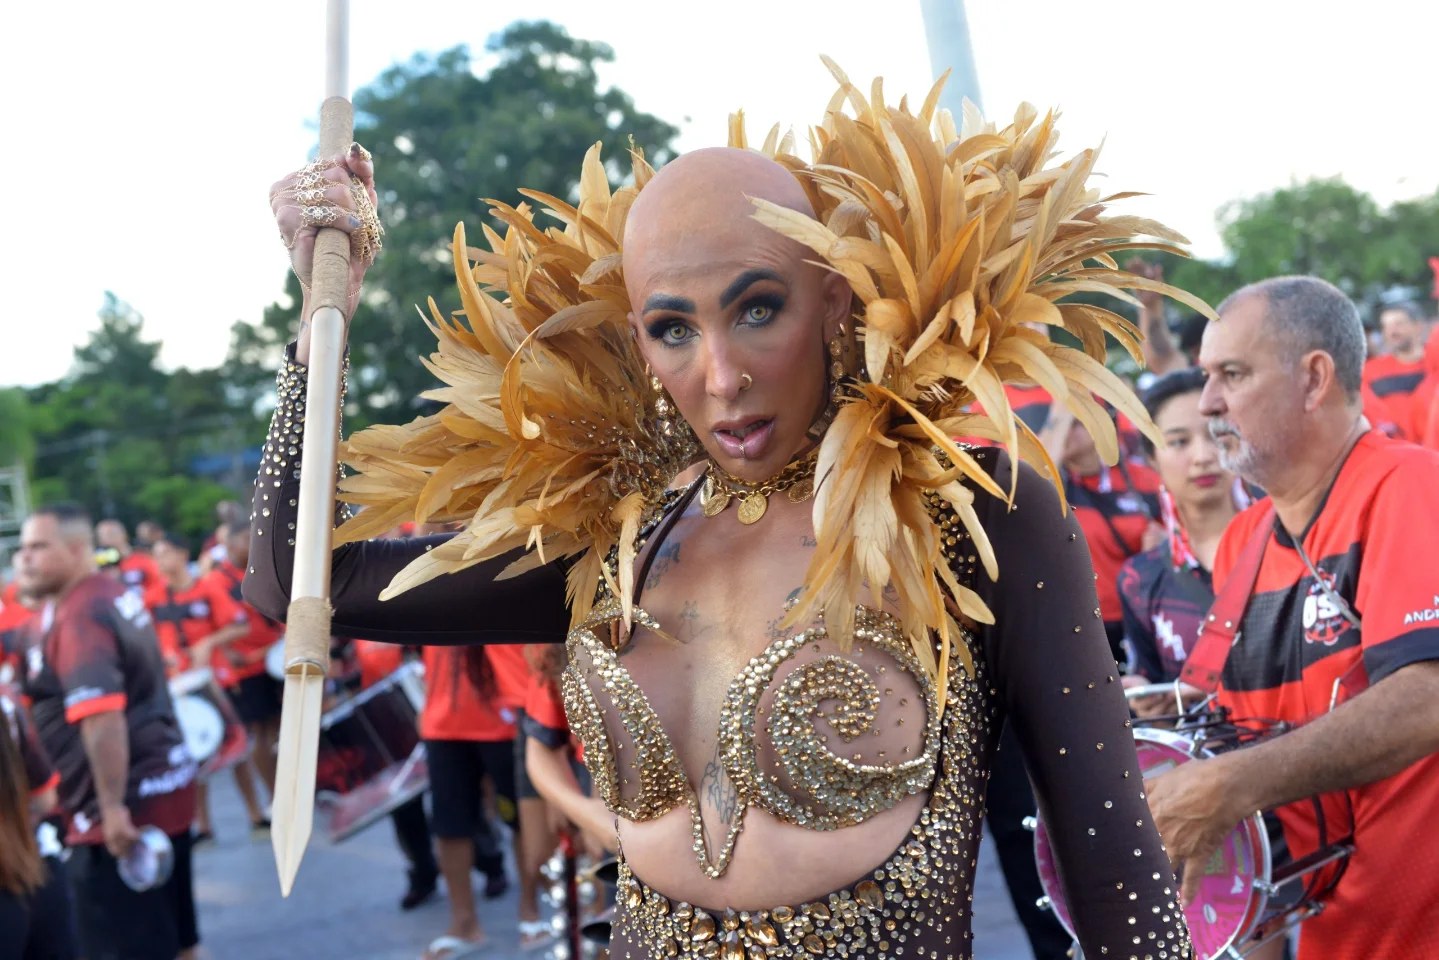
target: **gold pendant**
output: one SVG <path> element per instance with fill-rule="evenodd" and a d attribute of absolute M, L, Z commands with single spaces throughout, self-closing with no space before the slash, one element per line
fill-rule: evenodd
<path fill-rule="evenodd" d="M 745 525 L 750 525 L 760 520 L 764 515 L 767 509 L 767 499 L 762 493 L 753 492 L 741 499 L 738 511 L 738 516 L 741 523 Z"/>
<path fill-rule="evenodd" d="M 710 482 L 706 480 L 705 494 L 702 500 L 701 508 L 703 515 L 707 518 L 713 518 L 725 510 L 731 499 L 729 494 L 714 489 Z"/>
<path fill-rule="evenodd" d="M 813 493 L 813 482 L 812 478 L 807 478 L 794 484 L 786 490 L 786 496 L 789 501 L 796 504 L 802 503 L 810 499 Z"/>

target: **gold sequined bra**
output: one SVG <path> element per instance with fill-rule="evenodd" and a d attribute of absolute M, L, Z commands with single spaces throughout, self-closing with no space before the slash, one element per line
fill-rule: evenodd
<path fill-rule="evenodd" d="M 606 597 L 569 637 L 569 663 L 561 682 L 569 723 L 583 744 L 586 760 L 603 801 L 614 814 L 638 822 L 654 819 L 683 804 L 690 809 L 696 857 L 707 876 L 718 877 L 726 870 L 747 809 L 753 805 L 789 824 L 815 830 L 832 830 L 858 824 L 932 785 L 939 744 L 940 717 L 934 684 L 915 658 L 896 621 L 887 614 L 860 607 L 855 623 L 854 652 L 862 657 L 867 646 L 881 678 L 892 664 L 903 673 L 882 690 L 875 674 L 848 657 L 820 653 L 826 631 L 820 626 L 772 642 L 731 681 L 719 719 L 719 754 L 739 804 L 722 847 L 715 853 L 706 844 L 697 793 L 655 711 L 612 645 L 621 614 L 618 601 Z M 920 747 L 905 746 L 892 761 L 882 752 L 867 759 L 842 757 L 828 748 L 829 735 L 816 728 L 821 717 L 845 744 L 875 733 L 885 693 L 892 696 L 897 683 L 915 687 L 925 710 Z M 657 631 L 660 627 L 643 609 L 635 608 L 635 623 Z M 624 733 L 612 737 L 606 714 Z M 820 706 L 827 700 L 838 704 L 826 715 Z M 768 714 L 762 733 L 756 717 Z"/>
<path fill-rule="evenodd" d="M 607 601 L 570 638 L 571 662 L 562 681 L 567 710 L 601 794 L 613 813 L 638 820 L 652 819 L 683 803 L 691 809 L 696 853 L 709 876 L 725 869 L 745 808 L 756 806 L 791 824 L 826 831 L 860 823 L 914 793 L 930 793 L 907 837 L 882 865 L 842 889 L 811 901 L 743 911 L 677 901 L 646 885 L 622 857 L 610 957 L 621 960 L 686 957 L 746 960 L 781 958 L 918 956 L 959 959 L 971 957 L 969 912 L 982 813 L 992 705 L 984 693 L 982 663 L 975 675 L 953 670 L 942 716 L 933 683 L 915 660 L 896 620 L 881 612 L 859 609 L 852 658 L 824 654 L 820 627 L 772 643 L 732 680 L 721 714 L 720 754 L 741 804 L 724 847 L 712 861 L 705 846 L 695 793 L 645 696 L 606 640 L 619 613 L 618 603 Z M 891 763 L 880 753 L 863 762 L 835 755 L 815 723 L 823 717 L 840 740 L 852 744 L 895 715 L 881 713 L 882 697 L 902 704 L 903 685 L 916 689 L 925 717 L 920 745 Z M 605 721 L 603 702 L 634 747 L 617 755 Z M 651 618 L 636 610 L 636 622 L 655 628 Z M 628 758 L 633 777 L 618 774 Z"/>

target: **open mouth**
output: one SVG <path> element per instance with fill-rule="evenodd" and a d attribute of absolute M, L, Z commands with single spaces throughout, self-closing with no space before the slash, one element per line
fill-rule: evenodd
<path fill-rule="evenodd" d="M 774 418 L 757 418 L 741 422 L 728 422 L 715 427 L 713 434 L 720 446 L 729 456 L 739 459 L 755 459 L 761 456 L 768 444 L 773 432 Z"/>

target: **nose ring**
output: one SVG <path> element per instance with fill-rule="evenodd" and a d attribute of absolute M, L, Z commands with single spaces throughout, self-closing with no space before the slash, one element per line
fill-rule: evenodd
<path fill-rule="evenodd" d="M 751 375 L 743 371 L 740 375 L 743 382 L 741 390 L 745 390 L 751 387 L 753 383 L 753 379 Z"/>

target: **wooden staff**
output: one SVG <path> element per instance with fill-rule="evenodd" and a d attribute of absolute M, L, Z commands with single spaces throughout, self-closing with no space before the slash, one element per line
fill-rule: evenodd
<path fill-rule="evenodd" d="M 329 664 L 331 610 L 329 598 L 340 398 L 350 254 L 350 240 L 345 232 L 329 227 L 320 229 L 316 240 L 310 300 L 311 337 L 293 574 L 284 650 L 285 674 L 271 833 L 282 895 L 288 897 L 311 833 L 323 692 Z M 321 108 L 319 156 L 324 159 L 345 152 L 353 138 L 353 113 L 348 99 L 347 64 L 348 0 L 328 0 L 327 23 L 326 98 Z"/>

